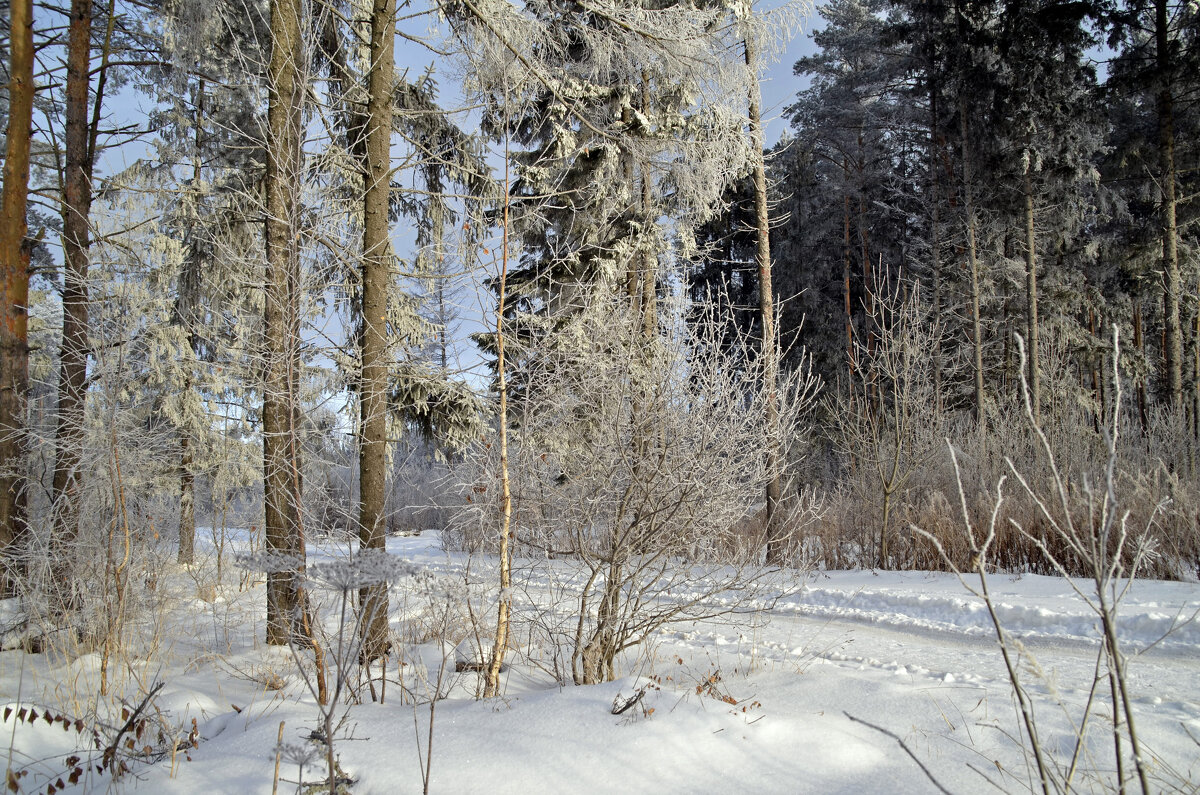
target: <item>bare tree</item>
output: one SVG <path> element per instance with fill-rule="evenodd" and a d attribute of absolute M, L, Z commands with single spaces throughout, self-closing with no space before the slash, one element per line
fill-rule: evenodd
<path fill-rule="evenodd" d="M 1035 506 L 1034 526 L 1024 526 L 1010 519 L 1016 530 L 1038 551 L 1050 569 L 1063 578 L 1097 617 L 1098 651 L 1093 681 L 1083 684 L 1089 694 L 1081 715 L 1071 717 L 1075 734 L 1069 756 L 1063 758 L 1044 741 L 1020 656 L 1027 653 L 1005 628 L 989 590 L 988 571 L 994 564 L 1004 503 L 1004 477 L 999 478 L 987 523 L 973 522 L 956 452 L 950 449 L 957 481 L 965 540 L 970 550 L 970 570 L 962 572 L 940 541 L 931 534 L 918 530 L 936 546 L 947 566 L 957 574 L 965 587 L 983 601 L 996 633 L 1038 789 L 1047 794 L 1072 791 L 1083 774 L 1079 764 L 1090 752 L 1089 727 L 1097 718 L 1096 704 L 1108 697 L 1116 780 L 1102 779 L 1096 783 L 1106 790 L 1124 792 L 1133 782 L 1142 793 L 1151 793 L 1148 752 L 1137 730 L 1129 686 L 1129 660 L 1118 636 L 1117 619 L 1122 599 L 1154 551 L 1150 527 L 1166 500 L 1151 512 L 1146 528 L 1133 527 L 1130 508 L 1119 487 L 1118 444 L 1122 423 L 1119 333 L 1114 325 L 1110 356 L 1113 405 L 1104 432 L 1105 459 L 1097 478 L 1085 476 L 1079 484 L 1070 483 L 1059 466 L 1048 435 L 1037 422 L 1028 382 L 1022 378 L 1023 414 L 1050 475 L 1045 485 L 1029 480 L 1011 459 L 1007 460 L 1009 473 L 1020 484 L 1020 490 Z M 1018 337 L 1019 352 L 1024 366 L 1024 340 Z M 978 585 L 965 579 L 969 573 L 977 578 Z"/>
<path fill-rule="evenodd" d="M 841 444 L 869 474 L 870 488 L 876 490 L 880 503 L 879 525 L 875 535 L 876 565 L 883 567 L 892 565 L 891 543 L 894 499 L 937 447 L 940 437 L 937 427 L 943 416 L 933 409 L 935 404 L 932 350 L 940 334 L 940 323 L 921 302 L 919 285 L 880 273 L 870 291 L 869 323 L 875 330 L 871 344 L 858 343 L 855 394 L 834 398 Z M 845 403 L 852 400 L 861 401 L 857 411 Z"/>
<path fill-rule="evenodd" d="M 740 522 L 755 513 L 769 472 L 761 441 L 765 432 L 765 390 L 759 365 L 744 367 L 740 356 L 755 344 L 744 338 L 731 345 L 720 336 L 727 323 L 703 312 L 706 321 L 685 327 L 679 307 L 666 317 L 675 334 L 645 339 L 641 315 L 619 296 L 605 301 L 593 296 L 568 334 L 578 344 L 547 356 L 522 376 L 525 388 L 515 408 L 514 437 L 509 441 L 515 552 L 531 556 L 515 566 L 543 567 L 565 584 L 563 596 L 572 606 L 554 605 L 547 614 L 517 616 L 544 628 L 546 642 L 565 650 L 573 680 L 584 685 L 616 677 L 619 656 L 668 623 L 688 618 L 749 611 L 779 595 L 776 582 L 767 587 L 757 542 L 746 550 L 736 531 Z M 459 528 L 474 536 L 493 524 L 501 494 L 495 447 L 489 440 L 470 451 L 462 488 L 472 502 L 457 520 Z M 795 433 L 798 415 L 811 398 L 815 385 L 803 375 L 793 375 L 780 383 L 782 432 Z M 734 592 L 731 603 L 719 603 L 713 597 Z"/>

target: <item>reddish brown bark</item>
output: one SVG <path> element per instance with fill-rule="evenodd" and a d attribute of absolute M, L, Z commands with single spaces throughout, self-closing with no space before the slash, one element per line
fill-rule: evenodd
<path fill-rule="evenodd" d="M 92 0 L 72 0 L 69 17 L 64 140 L 65 169 L 62 179 L 63 264 L 62 323 L 56 433 L 56 451 L 53 485 L 56 515 L 54 536 L 56 574 L 64 599 L 70 600 L 71 576 L 67 553 L 78 534 L 78 504 L 87 372 L 89 311 L 88 277 L 90 237 L 89 223 L 94 159 L 89 118 L 91 75 Z"/>
<path fill-rule="evenodd" d="M 29 171 L 33 86 L 32 0 L 13 0 L 10 4 L 11 36 L 11 65 L 9 91 L 9 112 L 0 217 L 0 263 L 4 276 L 3 322 L 0 326 L 0 567 L 0 588 L 4 594 L 14 592 L 20 568 L 9 556 L 19 548 L 25 532 L 24 484 L 21 475 L 26 393 L 28 389 L 28 356 L 27 311 L 29 284 L 29 252 L 24 243 L 27 232 L 26 217 Z"/>

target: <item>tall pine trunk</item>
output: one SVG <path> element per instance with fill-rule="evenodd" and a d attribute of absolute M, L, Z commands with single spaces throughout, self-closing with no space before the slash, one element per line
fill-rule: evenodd
<path fill-rule="evenodd" d="M 10 50 L 11 62 L 2 205 L 0 212 L 0 263 L 4 276 L 4 321 L 0 328 L 0 595 L 14 594 L 22 568 L 18 559 L 26 532 L 25 498 L 22 455 L 25 429 L 25 402 L 28 390 L 28 334 L 29 252 L 24 243 L 27 232 L 27 201 L 29 172 L 33 85 L 32 0 L 10 0 Z"/>
<path fill-rule="evenodd" d="M 53 494 L 57 513 L 53 538 L 55 578 L 64 598 L 70 600 L 71 575 L 67 560 L 78 532 L 78 505 L 88 349 L 88 318 L 89 220 L 92 192 L 93 154 L 89 145 L 89 97 L 91 58 L 92 0 L 72 0 L 69 19 L 65 103 L 65 171 L 62 184 L 63 262 L 62 323 L 57 413 L 55 466 L 53 476 Z"/>
<path fill-rule="evenodd" d="M 387 389 L 388 371 L 387 316 L 390 263 L 389 221 L 390 153 L 394 82 L 394 50 L 395 0 L 374 0 L 372 7 L 366 141 L 361 321 L 362 325 L 360 403 L 360 504 L 359 527 L 360 550 L 382 550 L 385 546 L 384 508 L 386 495 L 387 455 Z M 360 590 L 362 656 L 367 662 L 387 655 L 387 585 L 378 583 Z"/>
<path fill-rule="evenodd" d="M 271 0 L 272 51 L 268 71 L 269 94 L 266 187 L 266 267 L 264 320 L 266 337 L 266 356 L 262 416 L 266 550 L 291 556 L 302 564 L 304 551 L 300 522 L 298 463 L 294 435 L 298 374 L 298 333 L 299 257 L 297 211 L 301 166 L 303 84 L 301 78 L 300 0 Z M 269 571 L 267 587 L 267 643 L 286 646 L 292 638 L 300 607 L 298 571 Z"/>
<path fill-rule="evenodd" d="M 1164 298 L 1164 371 L 1168 403 L 1173 410 L 1181 410 L 1183 405 L 1182 373 L 1183 343 L 1180 308 L 1182 281 L 1178 255 L 1178 231 L 1176 217 L 1176 180 L 1174 114 L 1174 99 L 1172 87 L 1172 73 L 1174 66 L 1171 57 L 1167 0 L 1155 0 L 1156 61 L 1158 76 L 1157 114 L 1161 167 L 1160 184 L 1162 193 L 1161 210 L 1162 261 Z"/>
<path fill-rule="evenodd" d="M 748 118 L 753 160 L 754 218 L 756 241 L 755 256 L 758 276 L 763 386 L 766 396 L 766 449 L 767 481 L 765 492 L 766 507 L 764 517 L 767 565 L 780 565 L 784 561 L 785 545 L 779 508 L 781 497 L 781 461 L 778 392 L 778 364 L 769 229 L 769 216 L 765 167 L 764 140 L 761 117 L 761 93 L 759 84 L 756 43 L 751 32 L 744 39 L 745 62 L 752 81 L 748 99 Z"/>

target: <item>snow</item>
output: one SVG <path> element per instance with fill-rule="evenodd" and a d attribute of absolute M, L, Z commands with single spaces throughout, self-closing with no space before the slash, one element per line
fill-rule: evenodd
<path fill-rule="evenodd" d="M 987 612 L 954 576 L 940 573 L 859 571 L 780 574 L 780 590 L 791 594 L 756 616 L 669 626 L 624 660 L 621 680 L 584 688 L 555 682 L 536 644 L 525 643 L 510 658 L 502 699 L 475 700 L 478 673 L 453 671 L 470 647 L 437 635 L 432 608 L 449 606 L 453 584 L 494 582 L 494 561 L 443 553 L 433 533 L 389 540 L 389 551 L 432 575 L 443 590 L 394 586 L 392 627 L 406 643 L 400 650 L 405 694 L 393 669 L 383 705 L 364 700 L 339 710 L 334 750 L 356 793 L 420 792 L 431 710 L 427 695 L 437 687 L 448 697 L 434 702 L 430 792 L 846 792 L 926 793 L 937 789 L 917 761 L 950 792 L 1025 789 L 1032 783 L 1008 680 Z M 323 746 L 308 739 L 319 726 L 319 711 L 289 651 L 263 647 L 262 585 L 240 592 L 236 569 L 204 600 L 199 585 L 213 580 L 203 565 L 165 575 L 160 585 L 171 593 L 159 612 L 137 617 L 137 640 L 110 663 L 110 675 L 132 708 L 151 682 L 163 682 L 152 709 L 184 741 L 195 718 L 198 741 L 133 759 L 118 791 L 271 793 L 280 725 L 284 727 L 279 792 L 322 778 Z M 1120 625 L 1136 714 L 1155 788 L 1169 791 L 1200 780 L 1200 593 L 1197 583 L 1136 581 L 1123 601 Z M 1036 709 L 1043 746 L 1067 761 L 1096 667 L 1096 618 L 1067 582 L 1054 577 L 995 575 L 988 581 L 999 615 L 1020 648 L 1020 668 Z M 0 653 L 0 702 L 118 724 L 119 698 L 98 696 L 99 654 L 92 650 L 33 655 L 14 649 Z M 31 726 L 11 715 L 0 726 L 9 768 L 26 770 L 21 791 L 42 791 L 64 773 L 66 756 L 92 753 L 90 736 L 41 719 Z M 1086 789 L 1115 768 L 1106 697 L 1096 704 L 1077 779 Z M 563 583 L 535 576 L 514 591 L 518 605 L 549 598 Z M 105 790 L 112 776 L 92 770 L 66 792 Z M 334 632 L 340 595 L 329 593 L 320 611 Z M 336 549 L 311 548 L 310 561 L 336 559 Z M 612 710 L 644 688 L 642 700 L 618 716 Z M 486 604 L 482 622 L 494 620 Z"/>

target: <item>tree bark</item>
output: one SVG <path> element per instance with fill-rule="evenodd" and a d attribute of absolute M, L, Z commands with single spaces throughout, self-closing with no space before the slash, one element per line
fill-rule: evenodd
<path fill-rule="evenodd" d="M 1144 376 L 1139 376 L 1136 382 L 1136 388 L 1139 422 L 1143 437 L 1148 434 L 1149 420 L 1149 404 L 1147 392 L 1146 380 Z M 1140 298 L 1135 298 L 1133 304 L 1133 338 L 1134 349 L 1140 354 L 1144 354 L 1144 332 L 1142 306 Z"/>
<path fill-rule="evenodd" d="M 485 678 L 484 698 L 491 698 L 500 694 L 500 675 L 507 649 L 512 605 L 511 586 L 511 549 L 510 542 L 512 509 L 508 454 L 508 436 L 507 415 L 508 411 L 506 365 L 503 326 L 504 322 L 508 269 L 509 243 L 509 214 L 510 192 L 509 157 L 506 138 L 504 195 L 503 200 L 501 267 L 496 315 L 497 371 L 501 500 L 499 551 L 499 591 L 496 632 Z"/>
<path fill-rule="evenodd" d="M 385 507 L 387 464 L 387 393 L 388 367 L 387 314 L 391 267 L 390 227 L 388 216 L 391 162 L 390 157 L 394 79 L 394 50 L 395 0 L 374 0 L 372 8 L 366 142 L 362 281 L 362 374 L 360 386 L 360 504 L 359 527 L 360 549 L 367 550 L 385 549 Z M 387 585 L 378 583 L 360 590 L 362 657 L 368 662 L 387 655 Z"/>
<path fill-rule="evenodd" d="M 962 101 L 960 105 L 960 117 L 964 202 L 967 227 L 967 252 L 970 277 L 973 360 L 974 410 L 977 429 L 982 438 L 985 433 L 985 418 L 981 315 L 980 310 L 980 275 L 977 255 L 976 220 L 973 199 L 973 191 L 966 102 Z"/>
<path fill-rule="evenodd" d="M 752 178 L 754 193 L 756 248 L 756 262 L 759 285 L 759 307 L 761 327 L 761 347 L 763 387 L 766 394 L 766 437 L 765 442 L 767 473 L 765 493 L 766 504 L 764 517 L 767 565 L 781 565 L 785 560 L 785 541 L 779 509 L 781 497 L 781 462 L 778 393 L 778 360 L 769 233 L 769 214 L 765 168 L 764 139 L 761 117 L 761 93 L 758 78 L 757 52 L 753 34 L 747 34 L 744 40 L 744 57 L 752 81 L 748 99 L 748 118 L 753 160 Z"/>
<path fill-rule="evenodd" d="M 56 513 L 53 560 L 57 570 L 55 577 L 64 594 L 70 591 L 71 575 L 64 561 L 78 533 L 78 498 L 85 401 L 88 346 L 88 316 L 89 220 L 92 192 L 93 154 L 89 145 L 89 97 L 91 60 L 92 0 L 72 0 L 69 19 L 65 105 L 65 172 L 63 176 L 63 243 L 62 326 L 58 393 L 55 466 L 53 476 L 53 492 Z"/>
<path fill-rule="evenodd" d="M 1030 163 L 1026 167 L 1023 180 L 1023 191 L 1026 245 L 1027 292 L 1026 299 L 1028 383 L 1034 423 L 1040 422 L 1040 411 L 1041 401 L 1038 332 L 1038 282 L 1034 198 Z M 1032 151 L 1027 148 L 1026 153 L 1032 159 Z"/>
<path fill-rule="evenodd" d="M 301 78 L 300 0 L 271 0 L 272 49 L 268 74 L 269 98 L 266 185 L 266 272 L 264 321 L 266 337 L 266 355 L 262 417 L 266 548 L 270 552 L 292 556 L 302 566 L 304 549 L 300 527 L 299 487 L 295 475 L 298 471 L 294 436 L 299 321 L 298 314 L 299 281 L 297 204 L 301 170 L 302 105 L 304 88 Z M 269 571 L 267 587 L 267 643 L 274 645 L 287 645 L 299 625 L 297 621 L 300 608 L 298 570 Z"/>
<path fill-rule="evenodd" d="M 199 308 L 203 267 L 202 254 L 199 242 L 199 221 L 194 219 L 188 231 L 187 254 L 180 276 L 173 319 L 184 329 L 193 361 L 187 362 L 182 388 L 186 396 L 194 387 L 192 377 L 194 361 L 199 359 Z M 194 451 L 190 427 L 179 427 L 179 463 L 180 501 L 177 562 L 185 565 L 194 563 L 195 518 L 194 501 Z M 194 200 L 198 203 L 202 172 L 201 134 L 203 129 L 204 97 L 204 81 L 200 80 L 197 89 L 197 111 L 193 155 L 192 186 L 196 193 Z"/>
<path fill-rule="evenodd" d="M 10 0 L 10 50 L 11 62 L 2 205 L 0 212 L 0 262 L 4 275 L 4 322 L 0 326 L 0 595 L 14 594 L 22 569 L 19 557 L 26 533 L 25 493 L 22 473 L 25 425 L 25 402 L 28 390 L 28 331 L 29 251 L 25 243 L 27 232 L 27 203 L 33 94 L 32 0 Z"/>
<path fill-rule="evenodd" d="M 929 91 L 930 103 L 930 145 L 929 158 L 931 207 L 930 220 L 930 252 L 932 268 L 933 316 L 940 321 L 942 313 L 941 221 L 940 212 L 941 201 L 940 156 L 944 142 L 939 129 L 939 95 L 935 80 L 931 79 Z M 940 411 L 943 398 L 942 377 L 942 342 L 940 334 L 935 340 L 932 352 L 935 401 Z M 933 64 L 928 64 L 929 74 L 933 76 Z"/>
<path fill-rule="evenodd" d="M 1164 379 L 1167 389 L 1166 400 L 1172 409 L 1178 411 L 1183 407 L 1182 371 L 1183 348 L 1180 304 L 1181 300 L 1182 280 L 1178 255 L 1178 231 L 1176 217 L 1176 176 L 1174 120 L 1174 100 L 1172 84 L 1173 63 L 1171 57 L 1167 0 L 1155 0 L 1156 61 L 1158 76 L 1157 114 L 1161 164 L 1160 184 L 1162 192 L 1161 213 L 1162 257 L 1164 300 Z"/>
<path fill-rule="evenodd" d="M 856 370 L 856 359 L 854 347 L 853 318 L 852 312 L 851 289 L 850 199 L 848 184 L 844 187 L 843 206 L 843 290 L 845 327 L 847 347 L 847 359 L 849 376 L 847 382 L 852 404 L 854 396 L 854 378 Z M 848 180 L 848 168 L 843 160 L 843 176 Z"/>

